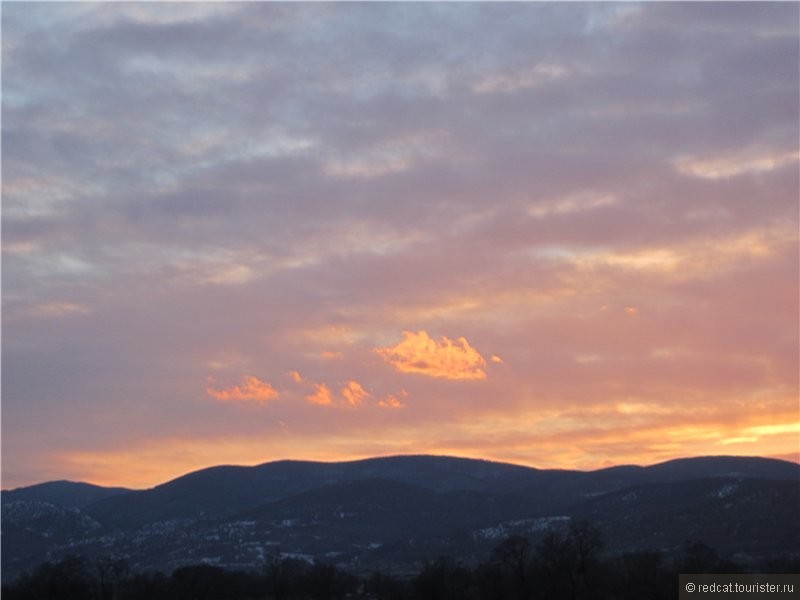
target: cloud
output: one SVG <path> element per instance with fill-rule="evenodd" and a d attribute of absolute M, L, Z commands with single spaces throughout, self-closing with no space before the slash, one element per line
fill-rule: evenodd
<path fill-rule="evenodd" d="M 334 399 L 330 389 L 324 382 L 319 384 L 315 384 L 315 392 L 307 396 L 306 399 L 309 403 L 321 406 L 332 406 Z"/>
<path fill-rule="evenodd" d="M 234 402 L 253 403 L 265 405 L 278 397 L 278 392 L 268 383 L 259 379 L 251 375 L 247 375 L 242 384 L 223 389 L 207 388 L 207 394 L 219 402 Z"/>
<path fill-rule="evenodd" d="M 675 167 L 681 174 L 708 179 L 719 179 L 733 177 L 750 173 L 755 174 L 766 173 L 790 164 L 797 164 L 800 159 L 800 152 L 794 150 L 779 152 L 769 152 L 751 150 L 730 155 L 710 158 L 682 157 L 675 159 L 673 163 Z"/>
<path fill-rule="evenodd" d="M 328 384 L 324 383 L 320 383 L 314 384 L 314 392 L 306 397 L 307 402 L 315 405 L 328 407 L 335 406 L 339 407 L 344 406 L 355 408 L 361 407 L 366 399 L 370 398 L 373 395 L 365 389 L 362 384 L 354 380 L 349 380 L 340 389 L 340 396 L 335 395 Z"/>
<path fill-rule="evenodd" d="M 332 177 L 357 178 L 369 178 L 404 172 L 416 166 L 419 162 L 439 157 L 444 154 L 447 144 L 446 133 L 438 130 L 409 133 L 366 148 L 353 156 L 348 160 L 343 160 L 341 156 L 323 166 L 324 173 Z"/>
<path fill-rule="evenodd" d="M 30 308 L 28 312 L 32 315 L 40 317 L 58 317 L 74 315 L 85 315 L 91 313 L 87 307 L 80 304 L 68 302 L 60 302 L 56 301 L 38 305 Z"/>
<path fill-rule="evenodd" d="M 295 383 L 302 383 L 304 380 L 303 376 L 297 371 L 296 370 L 292 370 L 287 373 L 287 376 L 292 379 Z"/>
<path fill-rule="evenodd" d="M 361 405 L 364 400 L 370 396 L 370 395 L 358 381 L 350 380 L 341 390 L 342 395 L 350 406 L 357 407 Z"/>
<path fill-rule="evenodd" d="M 568 75 L 569 70 L 561 64 L 540 63 L 518 72 L 513 73 L 491 74 L 471 86 L 473 91 L 479 94 L 490 93 L 504 93 L 515 92 L 521 89 L 539 86 L 562 78 Z"/>
<path fill-rule="evenodd" d="M 402 409 L 406 405 L 392 393 L 384 398 L 380 399 L 377 404 L 378 407 L 384 409 Z"/>
<path fill-rule="evenodd" d="M 416 373 L 434 377 L 450 379 L 486 379 L 486 361 L 469 343 L 463 336 L 454 341 L 442 336 L 438 342 L 431 338 L 426 331 L 422 330 L 416 333 L 404 331 L 404 339 L 396 345 L 384 348 L 376 348 L 376 352 L 387 362 L 395 367 L 398 371 L 406 373 Z"/>

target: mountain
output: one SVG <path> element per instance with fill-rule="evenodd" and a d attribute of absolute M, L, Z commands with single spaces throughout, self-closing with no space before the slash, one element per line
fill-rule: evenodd
<path fill-rule="evenodd" d="M 154 521 L 176 519 L 220 518 L 324 486 L 376 478 L 419 486 L 435 492 L 458 490 L 484 490 L 503 491 L 535 485 L 540 470 L 502 463 L 449 457 L 419 456 L 398 456 L 337 463 L 321 463 L 297 461 L 278 461 L 251 467 L 227 466 L 214 467 L 191 473 L 151 489 L 113 497 L 94 504 L 88 509 L 92 516 L 105 524 L 122 529 L 141 526 Z"/>
<path fill-rule="evenodd" d="M 647 467 L 623 466 L 588 472 L 538 469 L 488 461 L 436 456 L 398 456 L 337 463 L 278 461 L 252 467 L 220 466 L 194 472 L 147 490 L 132 491 L 58 482 L 2 492 L 2 572 L 5 580 L 40 562 L 70 553 L 125 556 L 135 569 L 149 568 L 168 571 L 184 564 L 203 563 L 258 570 L 272 554 L 330 561 L 352 570 L 412 571 L 424 560 L 447 554 L 466 560 L 482 560 L 505 536 L 523 535 L 535 541 L 577 519 L 588 519 L 602 531 L 609 554 L 648 549 L 678 552 L 687 540 L 702 540 L 728 555 L 752 560 L 800 550 L 800 465 L 768 458 L 708 457 L 678 460 Z"/>
<path fill-rule="evenodd" d="M 644 550 L 654 546 L 661 548 L 680 548 L 687 539 L 701 540 L 720 551 L 729 554 L 764 554 L 770 547 L 800 550 L 800 486 L 796 480 L 770 480 L 728 476 L 645 484 L 627 488 L 597 497 L 571 509 L 572 517 L 599 523 L 611 549 Z M 642 539 L 641 532 L 648 532 L 647 538 Z"/>
<path fill-rule="evenodd" d="M 133 490 L 117 487 L 103 487 L 81 482 L 61 481 L 54 481 L 6 491 L 2 490 L 2 499 L 3 503 L 18 501 L 25 501 L 42 502 L 64 507 L 81 509 L 98 501 L 118 495 L 128 493 Z"/>
<path fill-rule="evenodd" d="M 779 479 L 800 479 L 800 466 L 789 462 L 759 458 L 717 457 L 676 460 L 648 467 L 615 467 L 591 472 L 544 470 L 482 460 L 435 456 L 397 456 L 336 463 L 321 463 L 297 461 L 276 461 L 252 467 L 218 466 L 194 472 L 148 490 L 113 496 L 90 506 L 88 514 L 105 524 L 122 529 L 134 528 L 152 522 L 176 519 L 221 518 L 323 486 L 376 478 L 418 486 L 436 492 L 467 491 L 520 494 L 544 507 L 570 502 L 583 495 L 604 493 L 627 486 L 650 482 L 675 481 L 725 475 Z"/>
<path fill-rule="evenodd" d="M 10 560 L 3 559 L 2 569 L 10 568 L 14 572 L 14 565 L 23 557 L 45 557 L 54 547 L 67 546 L 74 540 L 89 539 L 101 533 L 102 525 L 81 510 L 99 501 L 118 495 L 130 493 L 130 489 L 103 487 L 81 482 L 55 481 L 20 488 L 2 491 L 2 552 L 10 555 Z"/>

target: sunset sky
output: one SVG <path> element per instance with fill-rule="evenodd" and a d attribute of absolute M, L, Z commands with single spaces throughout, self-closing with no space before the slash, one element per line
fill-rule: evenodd
<path fill-rule="evenodd" d="M 799 3 L 432 3 L 214 3 L 210 4 L 4 3 L 2 7 L 2 486 L 8 488 L 58 478 L 143 488 L 213 464 L 255 464 L 283 458 L 333 460 L 411 453 L 452 454 L 550 468 L 586 469 L 699 455 L 762 455 L 798 460 L 800 425 L 798 398 Z"/>

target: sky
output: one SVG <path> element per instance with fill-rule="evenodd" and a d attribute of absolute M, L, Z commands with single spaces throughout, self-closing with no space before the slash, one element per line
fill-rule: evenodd
<path fill-rule="evenodd" d="M 800 459 L 798 277 L 800 5 L 796 3 L 27 3 L 2 5 L 2 484 L 5 489 L 58 478 L 144 488 L 216 463 L 251 465 L 286 458 L 330 461 L 399 454 L 449 454 L 549 468 L 591 469 L 701 455 L 753 455 Z"/>

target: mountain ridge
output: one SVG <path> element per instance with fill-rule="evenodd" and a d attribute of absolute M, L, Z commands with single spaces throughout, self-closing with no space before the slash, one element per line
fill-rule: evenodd
<path fill-rule="evenodd" d="M 506 536 L 519 535 L 536 540 L 549 533 L 561 531 L 573 520 L 590 519 L 606 537 L 608 551 L 620 554 L 654 547 L 666 552 L 679 552 L 686 539 L 705 539 L 718 545 L 725 553 L 754 560 L 800 549 L 800 464 L 762 457 L 700 457 L 679 459 L 649 466 L 624 465 L 591 471 L 547 470 L 482 460 L 426 455 L 405 455 L 336 463 L 282 460 L 251 466 L 220 465 L 195 471 L 143 491 L 58 481 L 2 492 L 2 577 L 11 577 L 46 560 L 70 554 L 126 556 L 134 569 L 170 570 L 186 564 L 203 563 L 257 570 L 273 554 L 332 561 L 352 569 L 411 567 L 421 561 L 448 554 L 467 561 L 483 557 Z"/>
<path fill-rule="evenodd" d="M 6 490 L 2 489 L 3 501 L 23 501 L 27 500 L 48 502 L 61 506 L 71 508 L 82 508 L 96 501 L 109 497 L 134 491 L 132 488 L 103 486 L 80 481 L 56 480 Z"/>
<path fill-rule="evenodd" d="M 800 463 L 781 458 L 756 456 L 724 455 L 708 455 L 693 457 L 682 457 L 645 465 L 627 463 L 591 469 L 550 468 L 529 466 L 505 461 L 498 461 L 490 459 L 430 454 L 398 454 L 339 461 L 320 461 L 284 458 L 252 465 L 223 464 L 213 465 L 190 471 L 149 487 L 137 488 L 122 486 L 108 486 L 81 480 L 49 480 L 32 484 L 0 489 L 0 493 L 7 494 L 48 486 L 64 484 L 108 490 L 118 490 L 123 493 L 148 491 L 199 474 L 211 471 L 229 469 L 239 469 L 244 470 L 257 469 L 272 465 L 297 465 L 314 466 L 337 465 L 353 465 L 365 463 L 376 463 L 400 459 L 440 459 L 506 466 L 536 472 L 561 473 L 587 473 L 610 472 L 620 470 L 643 470 L 659 468 L 691 462 L 729 460 L 763 461 L 764 464 L 770 463 L 784 465 L 780 468 L 795 468 L 800 474 Z"/>

